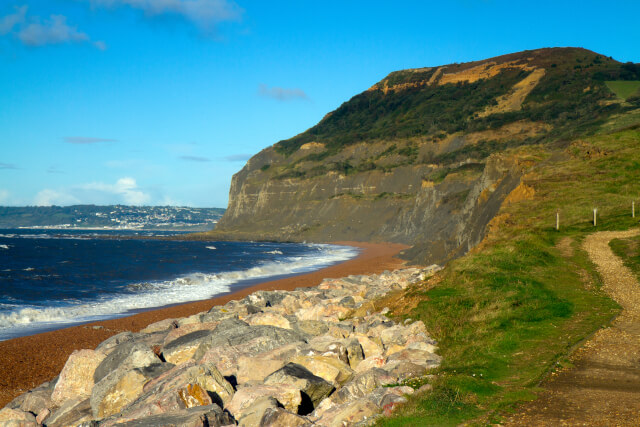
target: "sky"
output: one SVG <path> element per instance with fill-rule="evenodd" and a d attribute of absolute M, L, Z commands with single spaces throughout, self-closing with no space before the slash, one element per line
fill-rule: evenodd
<path fill-rule="evenodd" d="M 395 70 L 478 60 L 528 49 L 563 46 L 583 47 L 624 62 L 640 62 L 640 1 L 539 1 L 535 2 L 484 0 L 417 1 L 191 0 L 0 0 L 0 205 L 130 204 L 226 207 L 231 179 L 252 155 L 277 142 L 305 131 L 328 113 Z"/>

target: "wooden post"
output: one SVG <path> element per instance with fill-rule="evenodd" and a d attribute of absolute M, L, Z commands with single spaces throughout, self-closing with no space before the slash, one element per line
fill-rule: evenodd
<path fill-rule="evenodd" d="M 559 231 L 559 211 L 557 211 L 556 214 L 556 230 Z"/>
<path fill-rule="evenodd" d="M 632 201 L 632 218 L 635 218 L 635 203 L 636 202 Z"/>
<path fill-rule="evenodd" d="M 593 222 L 594 228 L 597 224 L 597 208 L 594 208 L 593 211 Z"/>

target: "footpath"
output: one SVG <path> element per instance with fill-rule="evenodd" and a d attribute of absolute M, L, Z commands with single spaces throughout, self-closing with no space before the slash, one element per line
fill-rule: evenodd
<path fill-rule="evenodd" d="M 543 385 L 545 389 L 537 400 L 523 406 L 503 424 L 510 426 L 640 426 L 640 284 L 635 276 L 611 250 L 609 243 L 612 239 L 632 237 L 639 234 L 638 229 L 623 232 L 599 232 L 588 236 L 585 240 L 583 246 L 602 277 L 604 290 L 622 307 L 622 312 L 609 327 L 600 330 L 571 356 L 573 367 L 555 374 Z"/>

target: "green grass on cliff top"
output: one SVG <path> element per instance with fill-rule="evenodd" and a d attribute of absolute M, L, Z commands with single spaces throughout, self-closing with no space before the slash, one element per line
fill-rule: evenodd
<path fill-rule="evenodd" d="M 633 95 L 640 95 L 640 81 L 607 81 L 606 83 L 607 87 L 619 97 L 626 100 Z"/>
<path fill-rule="evenodd" d="M 611 320 L 620 307 L 601 290 L 601 279 L 581 246 L 584 237 L 597 230 L 622 230 L 638 226 L 638 217 L 631 219 L 631 201 L 640 209 L 640 109 L 608 124 L 596 135 L 576 141 L 553 152 L 543 147 L 529 146 L 514 151 L 527 167 L 524 183 L 535 189 L 535 197 L 503 207 L 501 225 L 484 246 L 449 264 L 435 286 L 425 285 L 409 291 L 421 301 L 416 309 L 404 317 L 423 320 L 433 337 L 438 340 L 443 361 L 430 393 L 412 397 L 407 405 L 394 418 L 379 420 L 380 425 L 396 426 L 477 424 L 498 423 L 520 402 L 533 399 L 541 381 L 552 371 L 569 363 L 567 357 L 575 346 Z M 598 208 L 598 224 L 595 228 L 591 222 L 593 208 Z M 560 212 L 561 230 L 555 231 L 555 213 Z M 612 130 L 625 126 L 626 130 Z"/>

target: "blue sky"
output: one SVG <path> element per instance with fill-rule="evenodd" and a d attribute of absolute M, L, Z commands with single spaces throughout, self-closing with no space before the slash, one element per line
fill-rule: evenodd
<path fill-rule="evenodd" d="M 299 133 L 314 125 L 327 113 L 395 70 L 476 60 L 507 53 L 550 46 L 580 46 L 623 61 L 640 62 L 640 1 L 544 1 L 532 2 L 477 0 L 430 1 L 178 0 L 0 0 L 0 205 L 128 204 L 170 204 L 226 208 L 231 175 L 240 170 L 249 156 L 274 143 Z"/>

